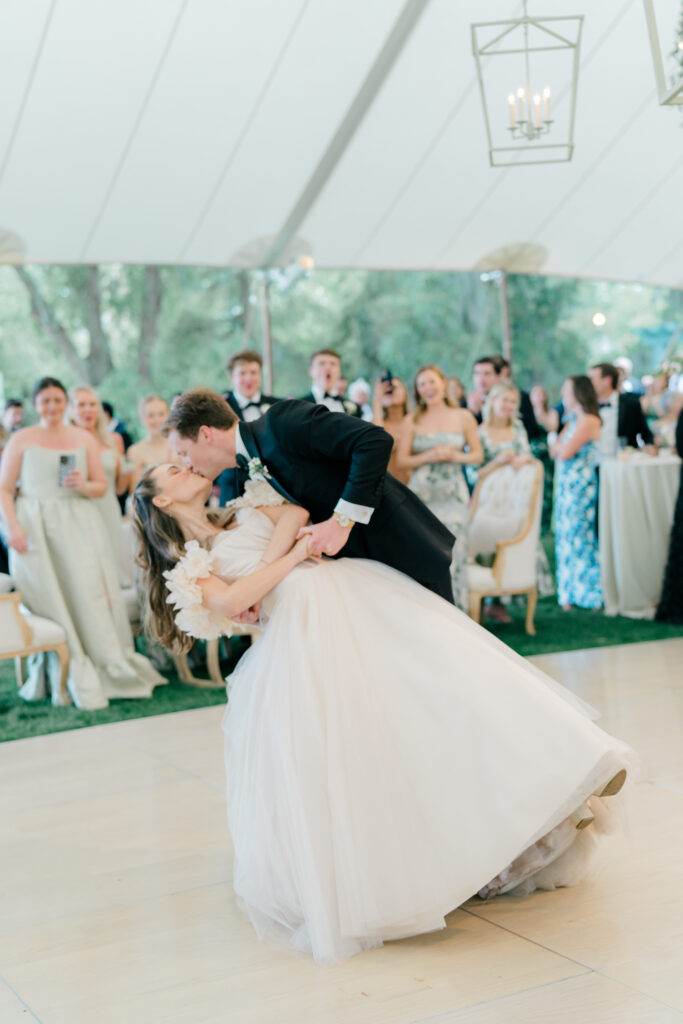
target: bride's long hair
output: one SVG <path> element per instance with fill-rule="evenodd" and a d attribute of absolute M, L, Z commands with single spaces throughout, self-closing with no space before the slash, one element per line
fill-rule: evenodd
<path fill-rule="evenodd" d="M 185 538 L 178 522 L 171 514 L 154 504 L 153 499 L 159 492 L 153 477 L 154 466 L 147 469 L 140 479 L 133 493 L 133 522 L 137 540 L 136 563 L 142 571 L 145 598 L 144 621 L 145 633 L 166 648 L 174 652 L 181 653 L 190 649 L 194 640 L 177 627 L 172 607 L 167 602 L 168 592 L 163 573 L 173 568 L 185 552 Z M 212 524 L 225 528 L 234 516 L 234 510 L 218 509 L 209 511 L 208 518 Z"/>

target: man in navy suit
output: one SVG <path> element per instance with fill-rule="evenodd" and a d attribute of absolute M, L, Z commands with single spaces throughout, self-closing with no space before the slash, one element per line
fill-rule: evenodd
<path fill-rule="evenodd" d="M 245 349 L 234 354 L 228 361 L 227 366 L 231 381 L 231 390 L 223 393 L 223 397 L 240 420 L 246 422 L 251 422 L 267 412 L 269 408 L 281 399 L 261 392 L 262 368 L 262 357 L 257 351 Z M 217 479 L 220 492 L 220 502 L 223 506 L 230 500 L 238 496 L 240 492 L 235 469 L 230 468 L 223 471 Z"/>
<path fill-rule="evenodd" d="M 359 418 L 332 413 L 321 405 L 297 400 L 281 401 L 253 423 L 240 422 L 218 394 L 208 389 L 194 389 L 175 398 L 163 430 L 187 466 L 211 480 L 224 468 L 236 467 L 241 490 L 253 471 L 262 475 L 284 498 L 309 510 L 314 525 L 304 529 L 311 534 L 310 553 L 378 560 L 403 572 L 453 604 L 450 570 L 454 537 L 416 495 L 386 471 L 394 441 L 386 431 Z"/>

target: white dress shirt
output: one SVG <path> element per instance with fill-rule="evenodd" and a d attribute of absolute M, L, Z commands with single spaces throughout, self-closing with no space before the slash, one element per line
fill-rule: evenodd
<path fill-rule="evenodd" d="M 231 392 L 241 411 L 244 421 L 251 422 L 259 418 L 263 414 L 260 408 L 252 406 L 245 408 L 250 403 L 256 403 L 260 406 L 262 399 L 260 391 L 255 394 L 251 399 L 244 396 L 234 388 Z"/>
<path fill-rule="evenodd" d="M 313 383 L 312 391 L 316 404 L 324 405 L 330 412 L 346 412 L 345 407 L 342 399 L 337 396 L 326 395 L 324 389 Z"/>
<path fill-rule="evenodd" d="M 606 403 L 601 403 L 600 416 L 602 423 L 602 428 L 599 443 L 600 461 L 616 458 L 618 447 L 618 407 L 619 395 L 617 391 L 613 391 Z"/>

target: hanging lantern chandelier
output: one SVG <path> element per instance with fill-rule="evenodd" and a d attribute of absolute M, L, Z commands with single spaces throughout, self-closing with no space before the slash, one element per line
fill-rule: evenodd
<path fill-rule="evenodd" d="M 522 18 L 471 24 L 472 44 L 486 127 L 490 163 L 493 167 L 535 163 L 564 162 L 572 159 L 574 144 L 573 139 L 580 45 L 583 15 L 536 17 L 529 14 L 525 0 Z M 551 117 L 551 81 L 557 83 L 552 89 L 553 113 Z M 507 118 L 505 118 L 505 96 L 507 96 Z"/>
<path fill-rule="evenodd" d="M 683 4 L 678 0 L 643 0 L 654 67 L 659 104 L 668 106 L 683 105 Z"/>

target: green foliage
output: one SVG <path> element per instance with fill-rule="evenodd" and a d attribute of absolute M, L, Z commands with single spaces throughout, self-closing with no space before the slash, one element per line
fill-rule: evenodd
<path fill-rule="evenodd" d="M 154 390 L 168 397 L 192 385 L 229 386 L 225 364 L 230 354 L 245 346 L 262 349 L 262 274 L 225 268 L 113 266 L 0 267 L 0 347 L 4 394 L 29 395 L 35 379 L 46 373 L 58 375 L 68 387 L 78 380 L 90 381 L 135 428 L 137 401 L 142 394 Z M 473 359 L 502 349 L 499 283 L 481 281 L 479 274 L 428 272 L 317 271 L 293 281 L 284 272 L 271 274 L 270 301 L 276 395 L 300 395 L 309 388 L 308 357 L 316 348 L 333 347 L 342 354 L 345 375 L 375 378 L 387 367 L 410 383 L 418 366 L 433 362 L 470 384 Z M 683 326 L 683 293 L 631 285 L 514 275 L 507 278 L 515 376 L 525 388 L 542 381 L 554 398 L 565 376 L 586 368 L 591 362 L 628 354 L 640 373 L 654 371 L 650 332 L 665 322 Z M 598 309 L 608 317 L 604 328 L 594 328 L 591 317 Z"/>

